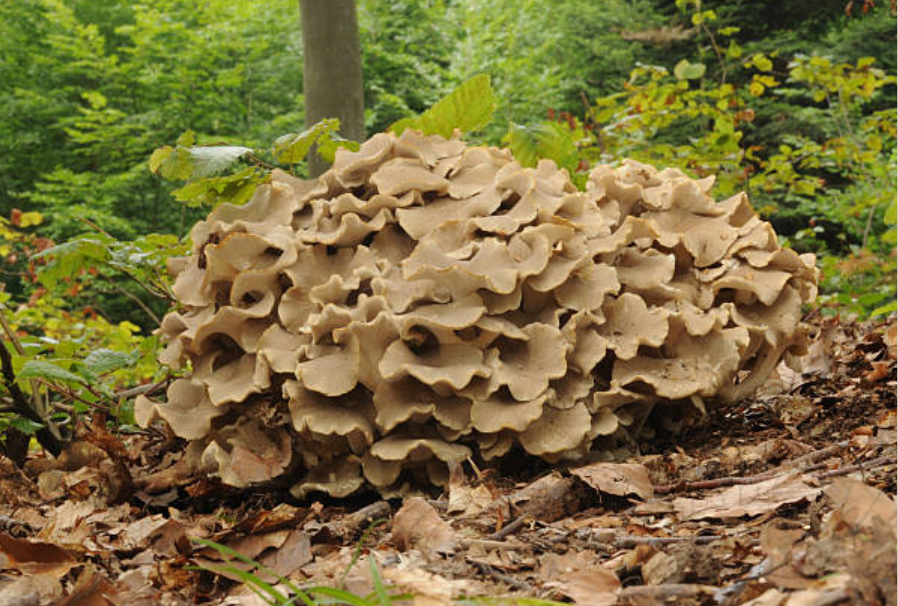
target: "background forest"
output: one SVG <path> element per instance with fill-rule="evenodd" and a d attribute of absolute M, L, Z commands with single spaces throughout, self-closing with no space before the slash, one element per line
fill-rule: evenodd
<path fill-rule="evenodd" d="M 510 146 L 524 165 L 549 156 L 582 181 L 589 166 L 629 156 L 659 166 L 676 166 L 695 176 L 717 175 L 716 197 L 747 190 L 754 205 L 794 249 L 817 253 L 824 276 L 820 303 L 833 312 L 881 315 L 895 310 L 896 104 L 895 5 L 883 0 L 706 1 L 616 0 L 414 0 L 386 2 L 359 0 L 358 9 L 364 80 L 366 130 L 369 135 L 422 112 L 476 74 L 489 74 L 497 106 L 490 123 L 466 139 Z M 304 129 L 301 16 L 296 1 L 162 0 L 147 3 L 119 0 L 24 0 L 0 4 L 0 285 L 6 387 L 0 393 L 1 421 L 25 435 L 40 431 L 48 418 L 67 424 L 71 414 L 94 409 L 113 412 L 124 425 L 130 424 L 130 386 L 164 380 L 167 371 L 155 362 L 156 338 L 150 335 L 171 302 L 164 261 L 189 245 L 184 239 L 193 222 L 224 200 L 246 200 L 265 175 L 261 168 L 284 158 L 270 152 L 277 137 Z M 147 167 L 153 150 L 178 141 L 175 155 L 194 144 L 222 143 L 254 149 L 224 175 L 214 163 L 202 171 Z M 36 416 L 15 408 L 13 389 L 28 391 Z M 162 177 L 190 181 L 182 188 Z"/>

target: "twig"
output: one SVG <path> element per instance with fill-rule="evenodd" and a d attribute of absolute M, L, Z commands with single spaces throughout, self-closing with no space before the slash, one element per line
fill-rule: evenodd
<path fill-rule="evenodd" d="M 80 216 L 77 218 L 99 233 L 111 239 L 115 239 L 111 234 L 106 231 L 94 222 L 87 218 L 82 216 Z"/>
<path fill-rule="evenodd" d="M 814 477 L 821 480 L 846 475 L 858 471 L 897 463 L 894 456 L 884 456 L 857 464 L 842 467 L 838 469 L 826 472 L 815 474 Z"/>
<path fill-rule="evenodd" d="M 120 294 L 125 296 L 133 301 L 155 322 L 157 326 L 161 325 L 161 320 L 140 298 L 118 285 L 108 276 L 100 272 L 97 273 Z"/>
<path fill-rule="evenodd" d="M 128 399 L 140 395 L 150 395 L 156 391 L 171 379 L 171 375 L 168 375 L 157 383 L 141 385 L 120 391 L 115 394 L 116 399 Z"/>
<path fill-rule="evenodd" d="M 488 551 L 493 550 L 505 551 L 518 549 L 523 545 L 519 542 L 513 543 L 503 541 L 484 539 L 461 539 L 460 543 L 467 548 L 471 547 L 480 548 Z"/>
<path fill-rule="evenodd" d="M 501 540 L 516 532 L 523 527 L 526 523 L 527 516 L 522 515 L 517 518 L 496 532 L 485 538 L 491 540 Z"/>
<path fill-rule="evenodd" d="M 709 37 L 711 44 L 721 68 L 721 78 L 720 85 L 725 84 L 727 75 L 727 69 L 721 53 L 713 34 L 705 24 L 704 19 L 701 23 L 701 27 Z"/>
<path fill-rule="evenodd" d="M 729 538 L 725 536 L 704 536 L 682 537 L 675 536 L 669 537 L 631 536 L 619 538 L 614 541 L 615 547 L 620 548 L 633 547 L 639 545 L 646 545 L 657 546 L 682 543 L 705 544 Z"/>
<path fill-rule="evenodd" d="M 151 288 L 143 281 L 127 270 L 121 267 L 115 267 L 116 270 L 119 271 L 135 282 L 151 295 L 158 298 L 164 298 L 174 302 L 175 298 L 166 290 L 158 292 L 155 291 Z M 114 240 L 115 238 L 96 224 L 88 219 L 80 216 L 79 219 L 98 232 Z M 157 319 L 157 324 L 159 323 Z"/>
<path fill-rule="evenodd" d="M 481 573 L 489 576 L 496 580 L 504 583 L 516 589 L 527 590 L 531 589 L 530 585 L 496 569 L 496 568 L 488 564 L 474 561 L 476 562 L 472 562 Z"/>
<path fill-rule="evenodd" d="M 654 488 L 655 494 L 666 494 L 677 491 L 687 491 L 709 489 L 728 486 L 753 484 L 768 480 L 785 471 L 796 467 L 800 467 L 802 463 L 810 462 L 815 463 L 847 447 L 851 443 L 848 441 L 842 441 L 831 446 L 808 453 L 786 463 L 775 469 L 751 476 L 729 476 L 708 480 L 660 485 Z M 802 471 L 809 471 L 816 466 L 802 469 Z"/>
<path fill-rule="evenodd" d="M 844 440 L 825 448 L 820 449 L 803 455 L 785 463 L 780 466 L 781 469 L 795 467 L 806 462 L 815 463 L 848 447 L 850 444 L 850 440 Z"/>
<path fill-rule="evenodd" d="M 107 413 L 109 412 L 109 407 L 103 404 L 99 404 L 95 402 L 91 402 L 75 394 L 74 391 L 67 387 L 63 388 L 52 382 L 42 378 L 37 378 L 36 380 L 50 389 L 69 399 L 78 401 L 94 409 Z"/>
<path fill-rule="evenodd" d="M 758 475 L 738 477 L 739 476 L 729 476 L 708 480 L 661 485 L 654 488 L 654 494 L 668 494 L 674 492 L 683 492 L 739 485 L 746 485 L 758 483 L 772 478 L 777 475 L 775 472 L 769 471 Z"/>

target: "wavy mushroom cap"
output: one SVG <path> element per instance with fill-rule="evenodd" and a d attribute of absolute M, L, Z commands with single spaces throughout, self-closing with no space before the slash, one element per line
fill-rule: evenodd
<path fill-rule="evenodd" d="M 488 461 L 517 448 L 550 461 L 578 458 L 590 451 L 613 451 L 633 438 L 651 436 L 653 422 L 704 409 L 705 401 L 734 401 L 751 393 L 785 355 L 802 353 L 807 341 L 800 308 L 816 296 L 815 258 L 779 247 L 771 226 L 758 218 L 743 193 L 718 203 L 708 195 L 714 179 L 692 180 L 678 170 L 662 170 L 632 161 L 594 167 L 582 192 L 549 160 L 523 169 L 507 150 L 479 147 L 407 130 L 400 136 L 378 133 L 354 152 L 339 151 L 333 168 L 315 181 L 304 181 L 277 170 L 245 206 L 222 205 L 192 229 L 193 254 L 169 262 L 181 310 L 166 315 L 161 331 L 168 344 L 159 360 L 173 367 L 191 366 L 191 375 L 170 385 L 165 403 L 139 397 L 134 412 L 141 426 L 160 419 L 187 440 L 196 466 L 235 486 L 259 482 L 284 474 L 296 475 L 295 496 L 319 490 L 341 498 L 369 483 L 385 495 L 397 495 L 422 484 L 445 484 L 449 467 L 474 455 Z"/>

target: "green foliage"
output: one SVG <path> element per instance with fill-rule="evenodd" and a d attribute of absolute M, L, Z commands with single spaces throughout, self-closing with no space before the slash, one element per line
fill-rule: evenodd
<path fill-rule="evenodd" d="M 345 139 L 339 136 L 340 121 L 335 118 L 330 118 L 321 121 L 301 133 L 291 133 L 282 136 L 274 141 L 274 153 L 279 163 L 286 164 L 297 164 L 304 161 L 314 145 L 319 155 L 328 162 L 333 163 L 335 158 L 335 152 L 340 146 L 355 152 L 359 149 L 359 143 Z"/>
<path fill-rule="evenodd" d="M 373 594 L 365 597 L 356 595 L 343 589 L 323 586 L 308 586 L 300 587 L 258 562 L 225 545 L 201 538 L 193 538 L 195 542 L 214 550 L 229 561 L 236 560 L 250 567 L 250 572 L 227 564 L 217 565 L 206 565 L 201 568 L 214 573 L 225 573 L 235 576 L 268 604 L 282 606 L 300 603 L 310 606 L 330 604 L 345 604 L 349 606 L 388 606 L 411 597 L 405 594 L 388 593 L 384 586 L 375 562 L 371 559 L 371 576 L 376 589 Z M 287 595 L 261 577 L 274 579 L 293 595 Z"/>
<path fill-rule="evenodd" d="M 22 381 L 33 378 L 37 378 L 76 384 L 86 384 L 89 379 L 85 376 L 74 373 L 63 368 L 56 363 L 39 360 L 27 360 L 19 371 L 16 376 L 17 380 Z"/>
<path fill-rule="evenodd" d="M 415 595 L 391 592 L 384 583 L 378 567 L 373 557 L 369 559 L 370 575 L 374 590 L 369 596 L 360 596 L 339 588 L 323 586 L 299 586 L 256 561 L 227 546 L 207 539 L 193 538 L 194 542 L 212 549 L 228 561 L 236 560 L 249 567 L 249 571 L 228 564 L 216 565 L 204 565 L 194 569 L 205 570 L 218 574 L 224 573 L 238 578 L 266 603 L 275 606 L 290 606 L 301 603 L 307 606 L 323 606 L 333 604 L 344 604 L 348 606 L 391 606 L 411 600 Z M 470 596 L 456 599 L 455 603 L 461 606 L 565 606 L 560 602 L 535 598 Z M 273 579 L 292 594 L 287 594 L 261 577 Z M 369 527 L 357 544 L 356 549 L 357 554 L 372 527 Z M 343 575 L 344 579 L 351 568 L 356 564 L 357 558 L 353 558 Z"/>
<path fill-rule="evenodd" d="M 419 116 L 412 118 L 405 118 L 392 125 L 389 129 L 399 135 L 407 128 L 417 129 L 426 135 L 437 134 L 449 139 L 456 128 L 465 133 L 480 130 L 491 121 L 495 107 L 495 99 L 489 76 L 485 74 L 480 74 L 468 80 Z"/>
<path fill-rule="evenodd" d="M 572 132 L 556 122 L 539 124 L 529 127 L 516 124 L 511 125 L 505 141 L 516 159 L 523 167 L 535 167 L 541 157 L 552 160 L 560 167 L 567 169 L 570 175 L 574 176 L 580 161 L 580 155 L 575 143 Z"/>

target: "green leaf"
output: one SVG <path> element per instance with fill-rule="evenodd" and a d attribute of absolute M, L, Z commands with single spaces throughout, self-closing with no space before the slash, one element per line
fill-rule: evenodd
<path fill-rule="evenodd" d="M 83 361 L 85 367 L 91 372 L 97 375 L 101 375 L 125 367 L 133 365 L 138 359 L 136 355 L 107 349 L 98 349 L 91 352 Z"/>
<path fill-rule="evenodd" d="M 60 381 L 68 383 L 84 384 L 88 382 L 86 378 L 47 361 L 37 360 L 30 360 L 25 363 L 20 371 L 17 375 L 17 380 L 23 380 L 37 378 Z"/>
<path fill-rule="evenodd" d="M 101 234 L 92 234 L 79 237 L 59 245 L 47 249 L 33 256 L 32 259 L 38 259 L 52 257 L 51 261 L 38 270 L 41 282 L 49 289 L 53 289 L 61 279 L 74 277 L 81 270 L 91 268 L 106 262 L 112 256 L 108 246 L 111 239 Z"/>
<path fill-rule="evenodd" d="M 491 120 L 496 105 L 494 94 L 488 74 L 479 74 L 461 85 L 422 114 L 416 118 L 405 118 L 393 124 L 389 129 L 399 135 L 407 128 L 419 130 L 425 135 L 437 134 L 449 139 L 456 127 L 463 132 L 475 131 L 487 125 Z"/>
<path fill-rule="evenodd" d="M 300 133 L 289 133 L 278 138 L 274 144 L 274 152 L 279 162 L 286 164 L 295 164 L 304 160 L 315 143 L 320 145 L 333 138 L 340 126 L 340 121 L 335 118 L 328 118 L 320 121 L 308 129 Z"/>
<path fill-rule="evenodd" d="M 884 216 L 884 223 L 889 226 L 896 225 L 896 221 L 898 221 L 898 201 L 893 200 L 886 210 Z"/>
<path fill-rule="evenodd" d="M 162 165 L 175 150 L 170 145 L 166 145 L 154 150 L 149 160 L 149 167 L 151 172 L 157 173 Z"/>
<path fill-rule="evenodd" d="M 221 172 L 232 165 L 241 158 L 253 152 L 251 148 L 239 146 L 200 146 L 189 148 L 192 165 L 191 179 L 199 179 L 211 176 Z"/>
<path fill-rule="evenodd" d="M 34 421 L 25 417 L 17 416 L 10 420 L 9 425 L 17 429 L 25 435 L 32 436 L 36 434 L 40 429 L 45 428 L 43 424 Z"/>
<path fill-rule="evenodd" d="M 177 145 L 186 148 L 192 147 L 195 143 L 195 133 L 191 130 L 187 130 L 182 133 L 177 140 Z"/>
<path fill-rule="evenodd" d="M 325 141 L 318 144 L 317 151 L 320 156 L 326 161 L 330 163 L 334 163 L 336 153 L 340 148 L 344 148 L 354 152 L 360 150 L 360 145 L 358 142 L 342 138 L 338 135 L 334 134 Z"/>
<path fill-rule="evenodd" d="M 390 599 L 383 585 L 377 565 L 376 561 L 372 558 L 369 559 L 371 576 L 374 587 L 375 593 L 378 599 L 379 606 L 391 606 L 392 604 Z"/>
<path fill-rule="evenodd" d="M 701 63 L 691 63 L 687 60 L 683 59 L 674 66 L 674 75 L 679 80 L 690 80 L 702 78 L 706 71 L 706 66 Z"/>
<path fill-rule="evenodd" d="M 265 174 L 253 165 L 235 174 L 218 177 L 210 177 L 190 182 L 184 186 L 172 192 L 176 200 L 185 202 L 192 207 L 207 205 L 215 207 L 223 203 L 230 203 L 236 205 L 242 205 L 250 199 L 258 186 L 266 180 Z"/>
<path fill-rule="evenodd" d="M 886 315 L 898 310 L 898 301 L 892 300 L 891 302 L 882 306 L 875 308 L 870 314 L 870 318 L 882 315 Z"/>
<path fill-rule="evenodd" d="M 524 167 L 535 167 L 541 158 L 551 159 L 560 167 L 567 169 L 573 175 L 578 162 L 578 152 L 570 133 L 560 125 L 553 123 L 545 123 L 527 127 L 516 124 L 512 124 L 505 138 L 515 158 Z"/>

